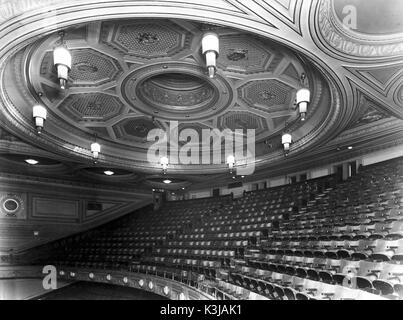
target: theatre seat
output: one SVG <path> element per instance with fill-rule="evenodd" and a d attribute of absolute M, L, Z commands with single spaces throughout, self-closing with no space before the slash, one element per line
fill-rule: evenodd
<path fill-rule="evenodd" d="M 294 290 L 290 288 L 286 287 L 284 289 L 284 300 L 297 300 L 297 295 L 299 293 Z"/>
<path fill-rule="evenodd" d="M 228 285 L 220 284 L 221 288 L 233 293 L 235 298 L 256 297 L 259 292 L 271 299 L 298 300 L 318 299 L 345 300 L 378 297 L 392 299 L 401 298 L 402 291 L 403 239 L 403 178 L 390 173 L 391 167 L 376 165 L 363 169 L 364 171 L 340 184 L 333 183 L 333 177 L 325 177 L 315 180 L 263 190 L 249 192 L 242 198 L 223 197 L 167 203 L 158 211 L 147 209 L 131 214 L 120 222 L 88 237 L 78 243 L 67 242 L 59 246 L 64 249 L 53 257 L 57 265 L 69 265 L 81 268 L 108 268 L 144 273 L 154 273 L 161 276 L 171 274 L 176 279 L 188 281 L 194 286 L 199 280 L 192 275 L 203 275 L 206 282 L 228 281 Z M 403 169 L 403 159 L 398 159 L 401 164 Z"/>

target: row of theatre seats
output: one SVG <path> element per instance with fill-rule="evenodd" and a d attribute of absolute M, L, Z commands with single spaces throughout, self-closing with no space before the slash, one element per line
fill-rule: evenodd
<path fill-rule="evenodd" d="M 197 279 L 215 284 L 222 291 L 241 287 L 247 292 L 236 297 L 259 296 L 275 299 L 403 299 L 403 158 L 392 160 L 361 168 L 357 175 L 345 181 L 338 181 L 334 175 L 289 185 L 245 193 L 242 198 L 234 199 L 230 196 L 172 202 L 167 203 L 156 212 L 148 207 L 100 228 L 57 243 L 50 259 L 55 264 L 87 268 L 108 268 L 127 269 L 137 272 L 161 273 L 171 270 L 180 270 L 186 273 L 201 275 Z M 230 297 L 235 292 L 227 292 Z"/>

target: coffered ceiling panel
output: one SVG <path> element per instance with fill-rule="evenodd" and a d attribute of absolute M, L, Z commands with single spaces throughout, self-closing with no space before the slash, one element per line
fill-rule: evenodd
<path fill-rule="evenodd" d="M 123 103 L 118 98 L 102 93 L 87 93 L 83 94 L 79 94 L 71 95 L 66 99 L 63 102 L 58 108 L 60 112 L 77 122 L 105 122 L 120 114 L 123 110 Z"/>
<path fill-rule="evenodd" d="M 231 35 L 229 36 L 225 36 L 220 39 L 220 52 L 221 54 L 218 60 L 218 63 L 220 67 L 226 70 L 236 72 L 247 73 L 264 72 L 270 67 L 268 62 L 275 58 L 275 55 L 271 53 L 269 48 L 260 45 L 259 41 L 246 35 L 241 36 L 237 35 Z M 271 67 L 273 70 L 278 65 L 279 59 L 276 59 Z"/>
<path fill-rule="evenodd" d="M 128 118 L 123 120 L 114 126 L 113 127 L 115 134 L 117 139 L 121 139 L 131 141 L 145 141 L 149 132 L 154 129 L 159 127 L 152 121 L 149 118 L 141 117 L 138 118 Z"/>
<path fill-rule="evenodd" d="M 288 110 L 292 106 L 294 91 L 295 89 L 277 80 L 260 80 L 258 81 L 253 81 L 248 83 L 239 89 L 239 93 L 243 100 L 247 103 L 254 108 L 261 109 L 268 112 L 273 112 L 283 110 Z"/>
<path fill-rule="evenodd" d="M 85 49 L 81 50 L 75 50 L 72 52 L 73 60 L 70 76 L 72 82 L 71 86 L 97 86 L 117 79 L 118 76 L 122 73 L 122 69 L 116 60 L 91 49 Z"/>
<path fill-rule="evenodd" d="M 241 112 L 229 112 L 220 119 L 223 128 L 228 128 L 234 131 L 241 129 L 245 131 L 249 129 L 253 129 L 256 130 L 256 134 L 258 135 L 263 132 L 267 131 L 268 127 L 266 120 L 262 117 L 255 115 L 251 113 Z"/>
<path fill-rule="evenodd" d="M 151 59 L 171 56 L 189 47 L 191 39 L 191 33 L 175 24 L 165 21 L 129 21 L 120 23 L 104 23 L 102 28 L 101 39 L 101 43 L 111 47 L 125 54 L 143 59 Z"/>

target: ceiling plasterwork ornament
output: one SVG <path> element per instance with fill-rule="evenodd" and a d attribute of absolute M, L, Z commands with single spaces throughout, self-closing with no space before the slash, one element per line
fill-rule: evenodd
<path fill-rule="evenodd" d="M 359 104 L 356 115 L 352 120 L 350 124 L 347 128 L 350 129 L 376 122 L 381 120 L 388 119 L 395 119 L 394 117 L 382 110 L 362 94 L 360 94 Z"/>
<path fill-rule="evenodd" d="M 322 71 L 327 70 L 323 84 L 332 102 L 322 111 L 326 103 L 320 100 L 322 92 L 310 70 L 315 69 L 306 59 L 303 63 L 281 45 L 282 41 L 297 51 L 308 51 L 313 45 L 310 32 L 301 34 L 301 30 L 308 30 L 301 17 L 301 12 L 314 14 L 317 2 L 285 1 L 216 2 L 214 10 L 203 4 L 199 5 L 207 12 L 214 12 L 214 18 L 220 26 L 233 25 L 227 20 L 231 16 L 243 22 L 238 28 L 272 37 L 276 42 L 232 30 L 226 27 L 214 27 L 222 40 L 228 37 L 227 46 L 220 48 L 220 60 L 218 64 L 218 77 L 222 77 L 226 83 L 225 91 L 196 70 L 190 71 L 185 65 L 199 66 L 203 61 L 200 55 L 200 39 L 203 32 L 195 21 L 177 21 L 170 10 L 166 14 L 171 20 L 158 19 L 146 20 L 146 11 L 159 6 L 155 1 L 142 8 L 145 12 L 121 13 L 125 20 L 99 22 L 94 16 L 90 25 L 80 25 L 68 30 L 66 37 L 77 63 L 72 71 L 70 91 L 62 95 L 58 92 L 50 73 L 28 72 L 34 90 L 22 90 L 24 97 L 18 100 L 10 99 L 9 92 L 2 92 L 7 110 L 9 122 L 15 124 L 13 130 L 31 142 L 52 149 L 60 154 L 89 157 L 88 140 L 97 132 L 105 146 L 101 161 L 147 170 L 147 162 L 138 155 L 148 148 L 144 140 L 145 133 L 149 128 L 165 126 L 169 119 L 180 119 L 181 123 L 191 124 L 195 127 L 217 127 L 220 123 L 243 127 L 254 124 L 262 130 L 262 141 L 276 139 L 276 129 L 280 128 L 287 117 L 291 117 L 292 129 L 296 131 L 295 155 L 333 136 L 345 126 L 352 115 L 354 106 L 344 102 L 351 90 L 345 77 L 348 73 L 340 72 L 342 64 L 332 65 L 323 52 L 313 51 L 308 54 Z M 305 71 L 311 80 L 313 94 L 308 123 L 302 126 L 295 121 L 292 103 L 294 94 L 288 96 L 283 106 L 276 104 L 281 95 L 271 86 L 258 90 L 256 99 L 239 93 L 239 89 L 265 81 L 269 83 L 281 83 L 292 91 L 296 89 L 299 75 Z M 39 138 L 30 129 L 30 119 L 23 106 L 32 104 L 31 94 L 42 90 L 49 113 L 50 126 L 46 137 Z M 276 161 L 278 148 L 268 148 L 259 163 Z M 186 75 L 183 80 L 187 83 L 186 94 L 179 93 L 183 87 L 171 85 L 169 78 L 179 80 L 177 74 Z M 233 95 L 223 107 L 211 105 L 220 89 L 220 95 Z M 117 103 L 103 103 L 95 99 L 91 104 L 88 98 L 92 95 L 112 97 Z M 92 9 L 102 11 L 106 18 L 111 12 L 90 0 Z M 396 101 L 400 104 L 401 87 L 391 87 Z M 73 97 L 78 98 L 75 107 L 66 112 L 66 104 Z M 24 86 L 24 72 L 16 76 L 19 88 Z M 157 65 L 162 68 L 150 76 L 145 75 Z M 71 19 L 77 13 L 72 7 L 69 13 Z M 34 48 L 46 40 L 47 35 L 35 44 Z M 127 7 L 126 11 L 133 10 L 134 4 Z M 325 82 L 331 82 L 330 93 Z M 22 52 L 22 64 L 27 56 Z M 277 34 L 272 33 L 275 22 Z M 63 134 L 58 134 L 56 128 L 63 130 Z M 175 63 L 179 67 L 168 70 Z M 200 10 L 196 8 L 195 20 Z M 0 52 L 12 52 L 5 48 Z M 36 55 L 35 48 L 29 54 Z M 305 36 L 308 47 L 304 47 Z M 186 170 L 178 166 L 173 169 Z M 133 79 L 133 85 L 126 84 Z M 222 121 L 227 114 L 228 121 Z M 317 53 L 319 60 L 313 59 Z M 63 23 L 68 24 L 67 18 Z"/>
<path fill-rule="evenodd" d="M 31 95 L 42 91 L 40 99 L 50 112 L 46 135 L 39 137 L 30 131 L 29 140 L 60 153 L 74 154 L 79 158 L 91 159 L 91 151 L 87 148 L 95 133 L 103 147 L 98 163 L 145 171 L 154 168 L 146 160 L 146 152 L 151 145 L 146 139 L 149 131 L 155 128 L 168 128 L 170 120 L 191 124 L 196 128 L 237 129 L 256 129 L 258 142 L 271 139 L 283 129 L 285 120 L 292 122 L 292 129 L 296 131 L 294 149 L 294 155 L 331 132 L 330 128 L 323 130 L 337 115 L 337 104 L 329 105 L 322 99 L 325 86 L 323 78 L 307 61 L 302 61 L 290 50 L 263 38 L 249 36 L 230 29 L 217 27 L 215 31 L 220 35 L 221 53 L 216 78 L 210 79 L 204 67 L 199 41 L 204 31 L 196 24 L 171 19 L 165 29 L 165 20 L 143 21 L 109 21 L 88 25 L 82 25 L 66 30 L 67 40 L 74 61 L 67 91 L 60 93 L 51 60 L 51 49 L 58 37 L 52 35 L 42 39 L 19 54 L 18 59 L 10 60 L 9 66 L 15 70 L 5 92 L 10 98 L 8 108 L 25 129 L 21 132 L 29 132 L 30 116 L 24 108 L 14 106 L 30 105 L 36 99 Z M 295 94 L 300 85 L 298 76 L 306 72 L 312 92 L 312 102 L 305 125 L 298 122 L 298 113 L 294 104 Z M 277 148 L 259 149 L 260 164 L 282 157 Z M 172 166 L 174 171 L 187 170 L 184 166 Z M 207 170 L 220 171 L 222 166 L 210 166 Z M 19 91 L 13 90 L 12 78 L 18 83 Z M 152 53 L 146 61 L 140 52 Z M 28 69 L 28 84 L 24 75 Z M 266 152 L 273 153 L 267 158 Z"/>
<path fill-rule="evenodd" d="M 350 29 L 345 27 L 335 14 L 333 7 L 334 0 L 319 0 L 316 13 L 316 18 L 318 25 L 316 31 L 319 37 L 325 41 L 327 45 L 336 50 L 346 58 L 348 59 L 355 58 L 385 58 L 400 57 L 403 52 L 402 34 L 391 37 L 372 37 L 354 32 Z"/>
<path fill-rule="evenodd" d="M 180 120 L 185 121 L 190 119 L 194 120 L 207 119 L 212 117 L 216 114 L 225 111 L 233 102 L 234 96 L 232 86 L 224 77 L 218 75 L 213 79 L 209 79 L 205 72 L 204 68 L 195 64 L 179 61 L 171 61 L 169 62 L 159 63 L 146 66 L 138 69 L 126 76 L 122 83 L 121 88 L 122 96 L 126 103 L 132 107 L 135 111 L 162 119 L 167 120 Z"/>

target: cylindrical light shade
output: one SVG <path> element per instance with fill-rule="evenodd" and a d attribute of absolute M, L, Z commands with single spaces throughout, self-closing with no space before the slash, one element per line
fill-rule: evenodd
<path fill-rule="evenodd" d="M 40 132 L 41 130 L 44 126 L 44 119 L 42 118 L 37 117 L 36 119 L 35 117 L 35 125 Z"/>
<path fill-rule="evenodd" d="M 298 104 L 299 108 L 299 112 L 302 113 L 307 113 L 308 105 L 308 103 L 306 102 L 302 102 Z"/>
<path fill-rule="evenodd" d="M 284 149 L 287 151 L 288 151 L 292 142 L 292 135 L 288 133 L 284 133 L 282 137 L 282 144 L 284 145 Z"/>
<path fill-rule="evenodd" d="M 305 88 L 304 88 L 297 91 L 296 100 L 298 106 L 301 103 L 310 103 L 310 90 Z"/>
<path fill-rule="evenodd" d="M 62 90 L 66 89 L 67 82 L 69 70 L 66 66 L 60 65 L 57 66 L 58 74 L 58 78 L 60 81 L 60 85 Z"/>
<path fill-rule="evenodd" d="M 93 143 L 91 146 L 91 151 L 93 154 L 94 158 L 98 158 L 99 154 L 101 151 L 101 146 L 97 143 Z"/>
<path fill-rule="evenodd" d="M 69 51 L 64 46 L 60 46 L 56 48 L 55 48 L 53 53 L 54 59 L 54 65 L 56 66 L 58 74 L 58 78 L 60 81 L 60 85 L 63 90 L 67 87 L 66 86 L 68 78 L 68 74 L 71 69 L 72 65 L 72 57 Z"/>
<path fill-rule="evenodd" d="M 214 52 L 210 51 L 206 53 L 206 64 L 208 69 L 208 73 L 210 78 L 214 78 L 216 69 L 216 55 Z"/>
<path fill-rule="evenodd" d="M 167 170 L 169 163 L 169 159 L 166 157 L 161 157 L 160 161 L 161 167 L 162 165 L 163 170 Z"/>
<path fill-rule="evenodd" d="M 35 120 L 35 125 L 37 129 L 38 133 L 41 133 L 43 126 L 44 128 L 44 123 L 47 117 L 47 112 L 46 108 L 40 105 L 37 105 L 33 107 L 33 116 Z"/>
<path fill-rule="evenodd" d="M 287 144 L 285 143 L 291 144 L 292 142 L 292 135 L 288 133 L 284 133 L 282 137 L 282 144 Z"/>
<path fill-rule="evenodd" d="M 210 32 L 205 34 L 204 35 L 202 41 L 202 50 L 203 54 L 205 54 L 209 51 L 215 52 L 217 56 L 219 53 L 219 38 L 217 34 L 215 33 Z"/>
<path fill-rule="evenodd" d="M 47 116 L 47 112 L 46 108 L 40 105 L 35 105 L 33 108 L 33 117 L 36 118 L 43 118 L 41 119 L 46 120 Z"/>
<path fill-rule="evenodd" d="M 234 167 L 235 163 L 235 157 L 232 155 L 231 155 L 227 157 L 227 163 L 230 169 L 232 169 Z"/>
<path fill-rule="evenodd" d="M 72 57 L 69 51 L 66 47 L 62 46 L 61 46 L 54 48 L 53 55 L 54 61 L 54 65 L 57 66 L 61 65 L 66 67 L 69 69 L 71 69 L 72 65 Z"/>
<path fill-rule="evenodd" d="M 217 57 L 215 52 L 211 51 L 209 51 L 205 54 L 206 58 L 206 65 L 209 67 L 215 67 L 216 65 L 216 57 Z"/>
<path fill-rule="evenodd" d="M 208 69 L 209 76 L 210 78 L 214 78 L 216 69 L 216 60 L 219 54 L 219 38 L 217 34 L 213 33 L 207 33 L 203 36 L 202 45 L 202 51 L 205 56 L 206 60 L 206 65 Z"/>
<path fill-rule="evenodd" d="M 298 91 L 296 97 L 296 102 L 299 109 L 299 112 L 301 116 L 301 120 L 304 121 L 305 121 L 306 116 L 308 109 L 308 105 L 310 102 L 310 98 L 311 94 L 309 89 L 304 88 L 299 90 Z"/>
<path fill-rule="evenodd" d="M 163 164 L 168 165 L 169 163 L 169 159 L 166 157 L 161 157 L 160 161 L 161 165 L 165 165 Z"/>
<path fill-rule="evenodd" d="M 308 107 L 308 103 L 304 102 L 303 102 L 299 104 L 299 111 L 301 118 L 302 121 L 305 121 Z"/>

